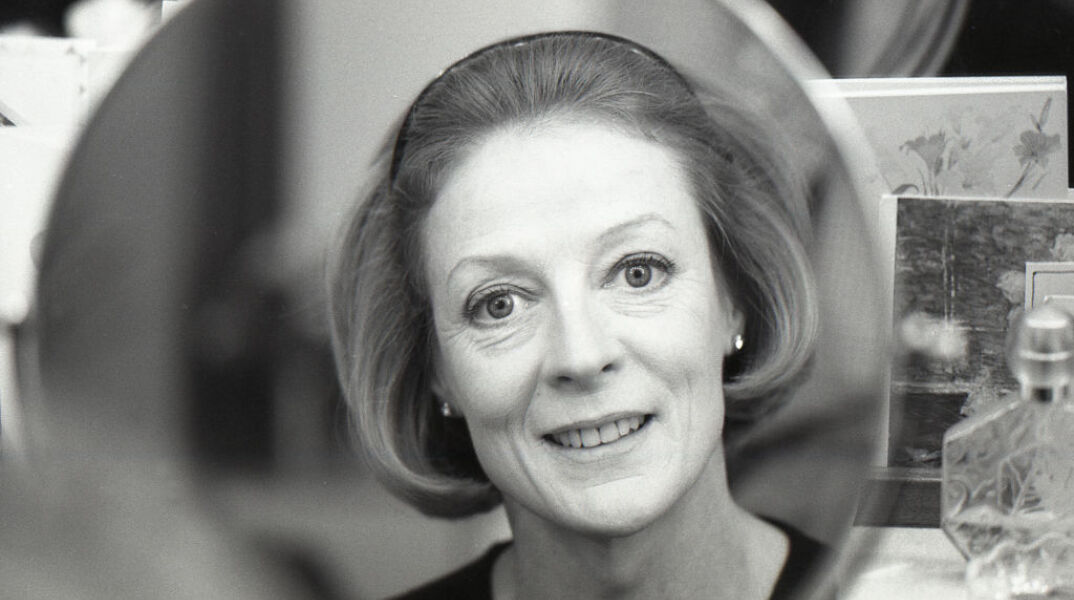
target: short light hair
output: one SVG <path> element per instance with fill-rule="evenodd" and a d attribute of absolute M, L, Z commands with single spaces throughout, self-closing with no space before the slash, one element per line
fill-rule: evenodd
<path fill-rule="evenodd" d="M 562 118 L 595 120 L 670 148 L 685 167 L 708 234 L 715 269 L 745 319 L 744 348 L 725 361 L 725 394 L 729 422 L 749 422 L 779 405 L 806 370 L 812 356 L 818 320 L 815 285 L 807 252 L 811 234 L 806 195 L 773 135 L 738 102 L 709 90 L 703 100 L 698 88 L 658 55 L 626 39 L 585 32 L 557 32 L 510 40 L 482 49 L 452 66 L 421 93 L 406 115 L 389 155 L 382 157 L 382 173 L 344 231 L 330 274 L 331 327 L 339 376 L 367 462 L 391 490 L 426 513 L 441 516 L 465 516 L 493 508 L 501 498 L 478 464 L 464 421 L 442 417 L 430 388 L 436 339 L 424 273 L 421 229 L 446 176 L 493 130 L 516 124 L 535 125 Z"/>

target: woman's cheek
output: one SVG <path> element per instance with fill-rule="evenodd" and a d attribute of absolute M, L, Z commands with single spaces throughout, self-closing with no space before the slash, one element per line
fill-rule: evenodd
<path fill-rule="evenodd" d="M 701 310 L 678 300 L 670 300 L 660 313 L 647 318 L 632 319 L 629 344 L 634 354 L 653 371 L 664 379 L 674 380 L 693 381 L 702 376 L 712 376 L 715 381 L 722 381 L 723 340 L 733 335 L 711 311 Z"/>
<path fill-rule="evenodd" d="M 494 348 L 477 345 L 462 349 L 448 360 L 457 402 L 468 419 L 478 419 L 485 422 L 499 420 L 514 414 L 521 414 L 526 410 L 536 388 L 540 353 L 534 348 L 535 344 L 520 343 L 508 349 L 501 346 Z"/>

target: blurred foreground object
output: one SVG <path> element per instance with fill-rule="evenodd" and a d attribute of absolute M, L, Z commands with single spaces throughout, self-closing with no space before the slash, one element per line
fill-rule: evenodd
<path fill-rule="evenodd" d="M 1074 322 L 1069 314 L 1048 304 L 1028 311 L 1011 329 L 1007 363 L 1021 385 L 1019 392 L 995 410 L 966 419 L 950 428 L 943 438 L 942 527 L 970 563 L 966 577 L 975 598 L 1074 597 L 1074 401 L 1071 397 L 1071 385 L 1074 378 Z"/>
<path fill-rule="evenodd" d="M 242 403 L 258 404 L 267 392 L 260 376 L 274 349 L 265 311 L 272 301 L 272 286 L 262 278 L 273 249 L 265 240 L 277 211 L 277 34 L 274 3 L 236 1 L 199 3 L 172 20 L 136 57 L 84 130 L 55 197 L 40 265 L 36 310 L 30 328 L 38 346 L 41 393 L 26 400 L 26 409 L 56 432 L 36 447 L 147 461 L 200 461 L 199 467 L 230 461 L 261 460 L 257 443 L 230 431 L 226 441 L 212 431 Z M 247 429 L 257 431 L 270 418 L 261 409 L 242 414 Z M 239 446 L 242 456 L 226 454 Z"/>
<path fill-rule="evenodd" d="M 249 299 L 259 253 L 245 250 L 270 222 L 276 205 L 275 174 L 277 7 L 272 1 L 202 2 L 171 22 L 141 51 L 84 130 L 57 191 L 41 258 L 36 303 L 25 325 L 20 354 L 20 382 L 24 383 L 27 465 L 0 464 L 0 556 L 0 596 L 7 598 L 284 598 L 327 597 L 305 559 L 277 543 L 251 539 L 211 507 L 202 473 L 224 454 L 203 422 L 241 401 L 258 400 L 263 391 L 249 383 L 250 363 L 259 364 L 260 354 L 237 363 L 234 339 L 251 340 L 246 327 L 259 327 L 263 304 Z M 229 336 L 207 325 L 222 322 Z"/>
<path fill-rule="evenodd" d="M 304 587 L 288 576 L 288 564 L 276 557 L 256 551 L 227 525 L 208 513 L 184 476 L 143 464 L 99 464 L 73 457 L 61 464 L 34 463 L 32 472 L 0 469 L 0 509 L 5 517 L 0 523 L 0 597 L 15 600 L 97 600 L 157 598 L 171 600 L 291 598 L 307 598 Z"/>

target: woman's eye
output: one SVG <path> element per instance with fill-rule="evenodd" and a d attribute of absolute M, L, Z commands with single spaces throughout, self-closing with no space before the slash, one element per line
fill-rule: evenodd
<path fill-rule="evenodd" d="M 492 319 L 502 319 L 508 316 L 513 312 L 514 306 L 514 301 L 512 297 L 509 293 L 501 292 L 485 300 L 485 311 Z"/>
<path fill-rule="evenodd" d="M 627 268 L 625 272 L 625 278 L 628 285 L 635 288 L 639 288 L 648 285 L 652 278 L 652 268 L 648 265 L 634 265 Z"/>
<path fill-rule="evenodd" d="M 608 281 L 609 285 L 621 277 L 621 281 L 631 288 L 648 288 L 662 285 L 666 279 L 674 270 L 674 266 L 671 261 L 659 255 L 653 254 L 630 255 L 619 262 L 613 271 L 613 279 Z"/>
<path fill-rule="evenodd" d="M 477 293 L 466 304 L 465 315 L 471 322 L 490 325 L 494 322 L 506 319 L 525 307 L 527 297 L 523 291 L 511 286 L 496 286 Z"/>

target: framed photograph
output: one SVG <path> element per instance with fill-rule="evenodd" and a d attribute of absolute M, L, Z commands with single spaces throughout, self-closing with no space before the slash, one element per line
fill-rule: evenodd
<path fill-rule="evenodd" d="M 886 461 L 879 469 L 872 493 L 912 495 L 895 524 L 926 524 L 938 519 L 942 437 L 947 428 L 967 416 L 986 410 L 1018 388 L 1006 365 L 1005 345 L 1009 325 L 1020 312 L 1037 302 L 1062 301 L 1074 294 L 1074 204 L 1070 199 L 1018 199 L 900 196 L 886 195 L 880 201 L 880 237 L 886 256 L 894 338 L 897 350 L 890 377 Z"/>
<path fill-rule="evenodd" d="M 957 419 L 985 410 L 1018 387 L 1007 367 L 1004 347 L 1009 324 L 1028 304 L 1044 302 L 1049 295 L 1064 296 L 1074 293 L 1074 201 L 931 198 L 889 195 L 882 201 L 891 247 L 893 327 L 901 356 L 892 371 L 888 455 L 889 467 L 939 467 L 939 444 L 944 430 Z"/>

